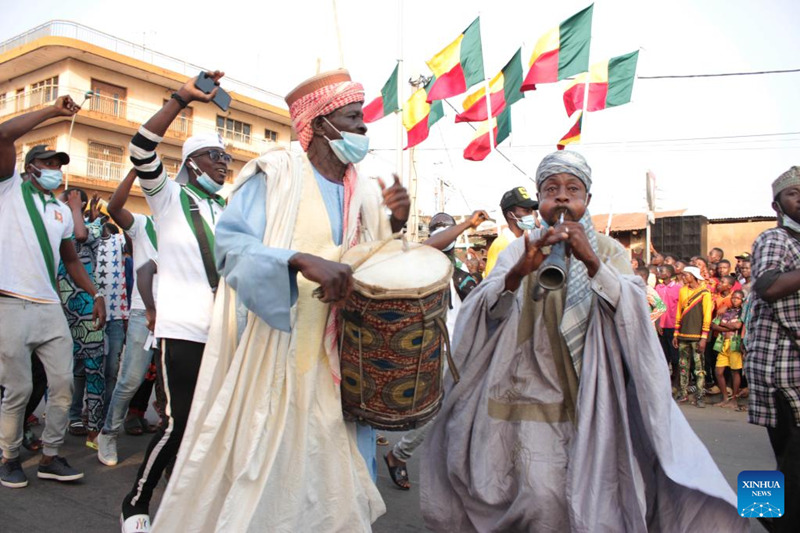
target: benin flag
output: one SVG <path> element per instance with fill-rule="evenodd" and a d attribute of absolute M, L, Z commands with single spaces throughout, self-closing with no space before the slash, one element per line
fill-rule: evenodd
<path fill-rule="evenodd" d="M 480 31 L 480 20 L 478 16 L 459 37 L 427 62 L 436 77 L 436 82 L 428 92 L 427 102 L 439 100 L 463 93 L 470 87 L 484 80 L 484 73 Z"/>
<path fill-rule="evenodd" d="M 398 100 L 398 71 L 399 65 L 397 65 L 392 74 L 381 90 L 381 95 L 375 99 L 363 108 L 364 122 L 370 123 L 382 118 L 398 110 L 399 109 Z"/>
<path fill-rule="evenodd" d="M 495 140 L 495 147 L 504 141 L 510 135 L 511 129 L 511 120 L 510 105 L 496 117 L 492 117 L 491 121 L 484 121 L 478 128 L 473 139 L 464 151 L 464 158 L 473 161 L 482 161 L 491 151 L 490 136 L 490 128 Z"/>
<path fill-rule="evenodd" d="M 428 137 L 430 127 L 436 122 L 444 116 L 443 107 L 441 101 L 437 101 L 432 103 L 427 102 L 428 91 L 435 82 L 435 78 L 432 78 L 424 88 L 420 88 L 412 94 L 403 109 L 403 124 L 407 132 L 407 148 L 413 147 L 423 141 Z"/>
<path fill-rule="evenodd" d="M 596 111 L 629 103 L 631 98 L 638 57 L 638 51 L 620 56 L 592 65 L 588 74 L 589 82 L 588 100 L 585 107 L 587 112 Z M 583 73 L 575 79 L 569 87 L 564 92 L 563 99 L 568 116 L 572 115 L 575 111 L 583 108 L 585 89 L 587 74 Z"/>
<path fill-rule="evenodd" d="M 582 123 L 582 112 L 580 112 L 577 119 L 576 123 L 572 127 L 561 139 L 557 145 L 557 150 L 563 150 L 567 144 L 575 143 L 576 142 L 580 142 Z"/>
<path fill-rule="evenodd" d="M 492 80 L 489 85 L 492 116 L 496 116 L 509 106 L 525 96 L 519 90 L 522 82 L 521 49 L 519 49 L 512 58 Z M 474 122 L 487 120 L 487 108 L 485 96 L 485 86 L 481 88 L 466 98 L 463 103 L 464 111 L 456 116 L 455 122 Z"/>
<path fill-rule="evenodd" d="M 535 85 L 539 83 L 552 83 L 587 71 L 589 63 L 589 52 L 593 4 L 563 22 L 540 38 L 535 47 L 529 63 L 530 69 L 521 87 L 521 91 L 535 90 Z"/>

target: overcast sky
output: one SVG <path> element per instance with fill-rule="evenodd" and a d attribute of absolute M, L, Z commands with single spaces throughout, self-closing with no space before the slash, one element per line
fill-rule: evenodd
<path fill-rule="evenodd" d="M 480 14 L 486 75 L 492 77 L 521 45 L 525 73 L 532 48 L 541 34 L 589 4 L 586 0 L 402 1 L 337 0 L 338 16 L 334 17 L 333 0 L 296 0 L 289 2 L 156 2 L 145 0 L 128 3 L 85 0 L 36 1 L 36 10 L 23 2 L 8 3 L 0 20 L 0 39 L 8 39 L 54 18 L 74 21 L 205 67 L 223 69 L 232 77 L 282 95 L 316 71 L 318 60 L 324 70 L 340 66 L 340 56 L 336 28 L 337 18 L 345 67 L 365 85 L 368 100 L 376 96 L 403 51 L 405 77 L 428 72 L 424 62 L 450 42 Z M 770 182 L 800 159 L 800 73 L 753 76 L 637 80 L 631 104 L 586 115 L 582 143 L 570 147 L 585 154 L 594 170 L 592 213 L 641 211 L 645 208 L 645 171 L 652 170 L 657 178 L 659 210 L 684 208 L 711 218 L 770 214 Z M 800 68 L 799 2 L 791 0 L 711 0 L 695 1 L 597 0 L 594 11 L 591 63 L 641 48 L 637 75 L 648 76 L 746 72 Z M 430 215 L 435 209 L 433 192 L 441 178 L 453 188 L 446 188 L 446 210 L 457 215 L 478 208 L 496 210 L 502 192 L 517 185 L 532 186 L 537 164 L 571 126 L 560 98 L 567 82 L 541 86 L 512 107 L 512 137 L 499 148 L 521 171 L 496 153 L 479 163 L 463 160 L 462 152 L 473 136 L 469 124 L 453 124 L 454 111 L 445 105 L 447 116 L 434 126 L 430 138 L 416 150 L 416 168 L 420 178 L 420 208 Z M 387 175 L 395 169 L 396 118 L 388 117 L 370 126 L 372 153 L 361 167 L 366 173 Z M 459 110 L 463 96 L 449 100 Z"/>

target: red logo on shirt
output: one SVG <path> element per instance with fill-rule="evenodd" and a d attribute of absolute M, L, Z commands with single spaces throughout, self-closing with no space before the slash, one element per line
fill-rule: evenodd
<path fill-rule="evenodd" d="M 62 222 L 63 222 L 63 218 L 61 213 L 59 211 L 55 210 L 54 211 L 54 216 L 57 221 Z"/>

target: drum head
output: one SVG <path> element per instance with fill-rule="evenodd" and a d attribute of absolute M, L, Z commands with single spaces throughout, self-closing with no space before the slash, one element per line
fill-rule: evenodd
<path fill-rule="evenodd" d="M 452 264 L 445 254 L 435 248 L 418 243 L 408 243 L 407 248 L 401 240 L 392 240 L 354 270 L 355 287 L 362 294 L 376 298 L 390 298 L 405 297 L 410 298 L 423 297 L 447 287 L 452 276 L 453 270 Z M 358 245 L 347 251 L 342 258 L 343 263 L 352 265 L 360 260 L 381 244 L 380 240 Z"/>

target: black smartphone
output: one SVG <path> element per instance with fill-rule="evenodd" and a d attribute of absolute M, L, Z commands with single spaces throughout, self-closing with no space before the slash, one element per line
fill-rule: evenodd
<path fill-rule="evenodd" d="M 216 105 L 223 111 L 227 111 L 231 101 L 230 95 L 220 87 L 215 84 L 214 80 L 202 71 L 199 74 L 194 86 L 206 94 L 210 94 L 216 86 L 219 88 L 212 101 Z"/>

